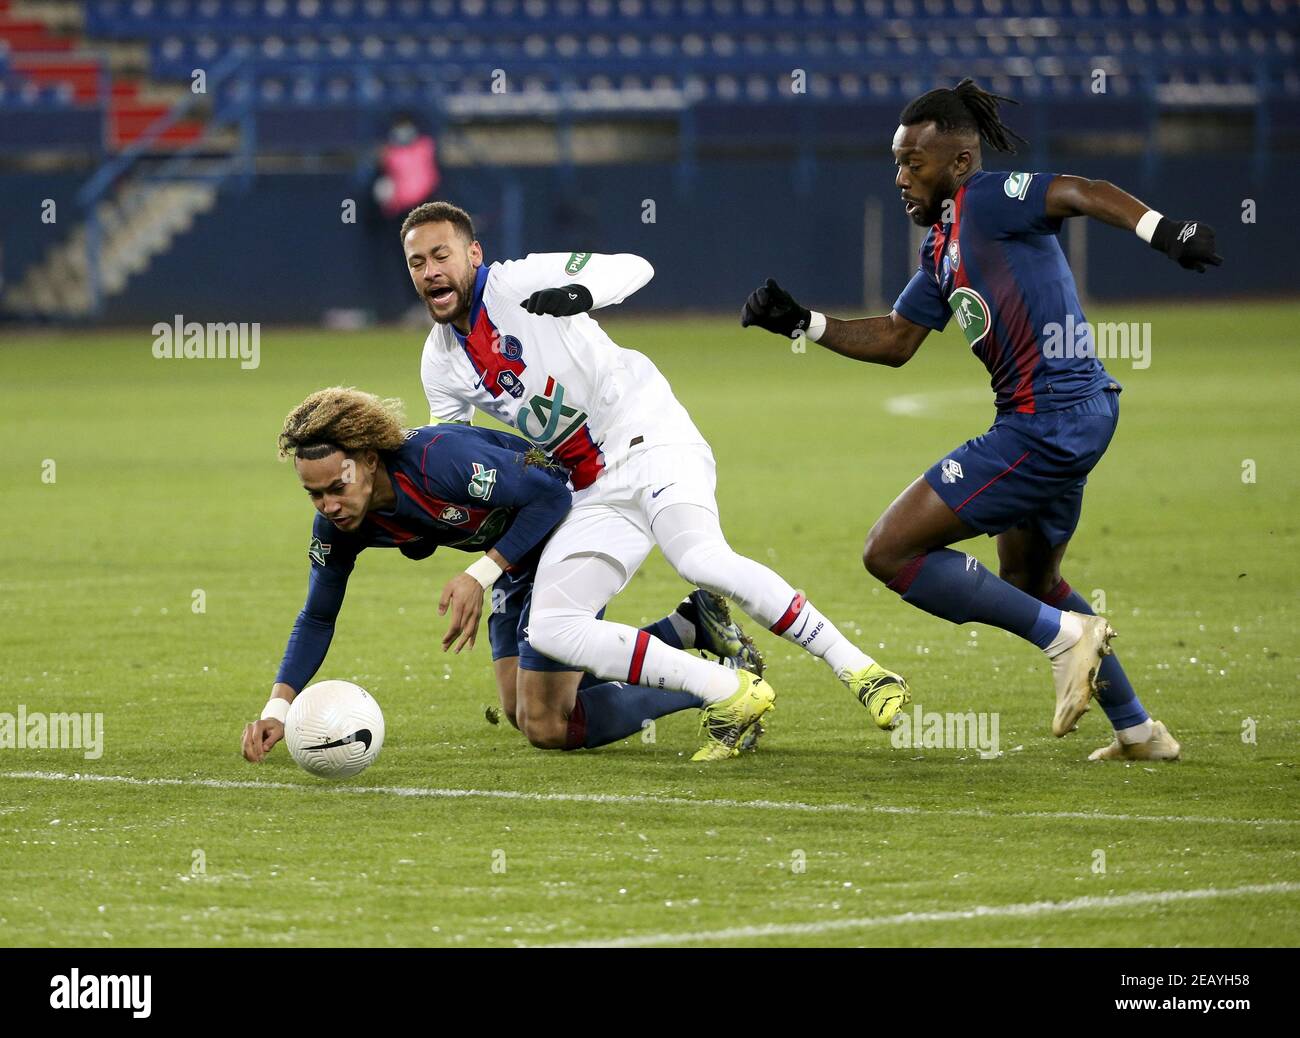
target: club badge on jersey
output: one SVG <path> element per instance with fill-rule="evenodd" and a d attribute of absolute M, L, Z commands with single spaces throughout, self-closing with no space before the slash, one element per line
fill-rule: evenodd
<path fill-rule="evenodd" d="M 500 349 L 501 353 L 507 360 L 514 361 L 518 361 L 522 358 L 523 348 L 521 341 L 514 335 L 507 334 L 500 339 Z"/>

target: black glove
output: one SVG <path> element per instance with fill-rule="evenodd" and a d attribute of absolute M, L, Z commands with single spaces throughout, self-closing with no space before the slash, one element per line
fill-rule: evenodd
<path fill-rule="evenodd" d="M 1177 221 L 1162 217 L 1154 230 L 1150 244 L 1153 248 L 1163 252 L 1185 269 L 1204 272 L 1207 264 L 1217 266 L 1222 264 L 1222 257 L 1215 253 L 1215 232 L 1208 225 L 1194 221 Z"/>
<path fill-rule="evenodd" d="M 741 322 L 742 327 L 755 325 L 777 334 L 792 337 L 807 330 L 811 316 L 810 310 L 802 307 L 772 279 L 768 278 L 765 283 L 751 294 L 742 309 Z"/>
<path fill-rule="evenodd" d="M 594 301 L 591 293 L 585 286 L 578 284 L 571 284 L 565 287 L 539 290 L 519 304 L 530 313 L 558 317 L 569 317 L 591 310 Z"/>

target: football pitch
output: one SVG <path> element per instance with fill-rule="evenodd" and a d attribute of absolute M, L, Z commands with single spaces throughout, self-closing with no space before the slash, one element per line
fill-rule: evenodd
<path fill-rule="evenodd" d="M 384 709 L 388 734 L 378 763 L 353 781 L 329 784 L 298 770 L 282 746 L 256 767 L 239 756 L 241 729 L 261 711 L 305 587 L 312 507 L 274 446 L 283 415 L 313 389 L 338 383 L 404 399 L 412 425 L 425 421 L 418 328 L 355 333 L 262 329 L 260 362 L 154 359 L 149 330 L 8 335 L 0 353 L 5 519 L 0 591 L 0 711 L 14 716 L 0 759 L 0 943 L 7 946 L 544 945 L 550 944 L 1003 946 L 1294 945 L 1300 937 L 1300 799 L 1298 795 L 1296 398 L 1300 379 L 1297 304 L 1092 307 L 1091 320 L 1151 322 L 1150 366 L 1107 361 L 1124 388 L 1118 434 L 1091 482 L 1064 576 L 1111 617 L 1120 656 L 1144 703 L 1183 743 L 1184 760 L 1160 765 L 1087 763 L 1111 732 L 1097 706 L 1065 740 L 1051 737 L 1051 672 L 1040 652 L 994 628 L 950 625 L 910 607 L 866 575 L 859 558 L 865 533 L 882 510 L 925 467 L 993 420 L 988 379 L 953 325 L 900 370 L 864 365 L 739 328 L 733 315 L 648 322 L 612 312 L 601 324 L 659 365 L 715 450 L 724 529 L 735 549 L 774 567 L 883 664 L 906 674 L 923 713 L 978 713 L 997 726 L 997 748 L 892 744 L 820 662 L 757 630 L 779 701 L 758 751 L 721 764 L 691 764 L 697 714 L 674 714 L 643 734 L 598 751 L 543 752 L 485 714 L 496 698 L 485 629 L 472 652 L 442 654 L 437 592 L 472 556 L 446 550 L 419 564 L 379 549 L 361 556 L 322 677 L 351 679 L 371 691 Z M 17 746 L 18 712 L 102 714 L 102 751 Z M 665 615 L 688 589 L 656 552 L 607 615 L 637 625 Z M 965 547 L 996 569 L 994 542 L 981 538 Z"/>

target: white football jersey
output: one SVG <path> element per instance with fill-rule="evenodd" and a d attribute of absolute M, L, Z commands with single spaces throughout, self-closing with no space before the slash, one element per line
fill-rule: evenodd
<path fill-rule="evenodd" d="M 435 324 L 426 339 L 420 370 L 433 421 L 469 421 L 475 407 L 512 427 L 568 467 L 575 490 L 591 485 L 604 469 L 639 447 L 705 442 L 662 374 L 645 355 L 616 345 L 588 313 L 566 318 L 532 315 L 520 305 L 536 291 L 581 283 L 593 294 L 593 309 L 621 302 L 649 281 L 654 270 L 646 260 L 632 254 L 548 253 L 483 266 L 478 271 L 469 318 L 470 334 L 464 337 L 449 324 Z"/>

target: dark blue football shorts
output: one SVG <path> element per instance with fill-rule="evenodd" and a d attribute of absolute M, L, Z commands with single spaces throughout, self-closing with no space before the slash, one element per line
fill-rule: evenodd
<path fill-rule="evenodd" d="M 537 652 L 528 640 L 528 629 L 536 558 L 533 564 L 502 574 L 492 586 L 488 631 L 493 660 L 515 656 L 519 657 L 519 667 L 523 670 L 557 672 L 580 670 L 572 666 L 559 663 Z M 603 608 L 596 616 L 603 618 Z"/>
<path fill-rule="evenodd" d="M 1114 434 L 1119 417 L 1118 391 L 1108 389 L 1066 409 L 1034 414 L 1009 412 L 1000 414 L 988 432 L 966 442 L 930 467 L 925 474 L 926 481 L 965 523 L 977 531 L 992 536 L 1013 528 L 1038 529 L 1053 547 L 1069 540 L 1078 524 L 1087 476 L 1103 456 Z"/>

